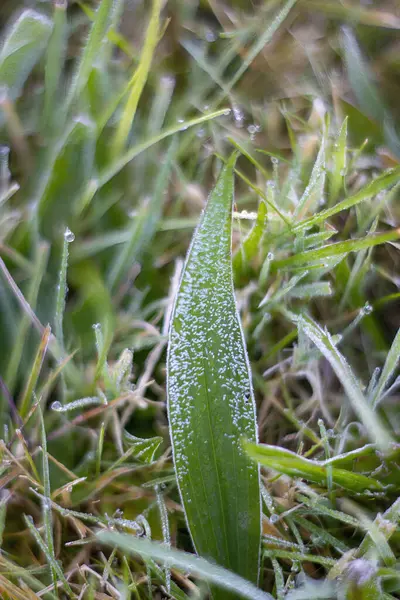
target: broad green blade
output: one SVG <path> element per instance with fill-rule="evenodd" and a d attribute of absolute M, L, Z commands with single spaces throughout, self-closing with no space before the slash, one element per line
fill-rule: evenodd
<path fill-rule="evenodd" d="M 13 99 L 18 96 L 27 78 L 46 47 L 52 28 L 52 22 L 42 14 L 32 10 L 24 10 L 9 31 L 5 39 L 0 52 L 0 86 L 6 88 L 9 95 Z"/>
<path fill-rule="evenodd" d="M 168 407 L 175 468 L 184 510 L 195 548 L 199 555 L 213 559 L 219 564 L 255 583 L 258 578 L 260 534 L 260 495 L 258 466 L 249 460 L 240 442 L 242 437 L 256 442 L 256 419 L 250 372 L 244 341 L 236 306 L 232 281 L 231 242 L 234 156 L 224 168 L 211 195 L 191 245 L 176 300 L 170 331 L 168 362 Z M 224 593 L 213 590 L 214 599 L 232 597 L 230 593 Z"/>

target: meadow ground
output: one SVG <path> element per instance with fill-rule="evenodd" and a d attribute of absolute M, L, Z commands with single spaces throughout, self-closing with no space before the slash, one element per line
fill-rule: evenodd
<path fill-rule="evenodd" d="M 307 598 L 388 599 L 400 598 L 400 462 L 399 359 L 400 351 L 400 165 L 400 9 L 397 0 L 177 0 L 155 1 L 1 0 L 0 101 L 0 594 L 2 599 L 207 598 L 207 581 L 228 589 L 217 598 L 232 598 L 232 588 L 251 598 L 253 589 L 210 563 L 193 561 L 180 551 L 194 552 L 175 477 L 166 406 L 168 332 L 182 265 L 201 212 L 225 161 L 236 150 L 232 264 L 237 303 L 252 373 L 260 446 L 247 449 L 261 465 L 262 524 L 260 590 L 279 600 Z M 106 545 L 98 535 L 105 530 L 116 545 Z M 222 535 L 203 522 L 204 536 Z M 220 469 L 230 468 L 225 455 L 216 457 Z M 205 509 L 214 510 L 212 490 Z M 221 373 L 222 385 L 231 385 L 227 374 Z M 244 491 L 239 477 L 236 498 Z M 194 278 L 205 275 L 201 263 Z"/>

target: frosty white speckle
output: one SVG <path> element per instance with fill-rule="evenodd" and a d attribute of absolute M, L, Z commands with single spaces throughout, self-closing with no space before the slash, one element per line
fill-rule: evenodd
<path fill-rule="evenodd" d="M 241 437 L 256 441 L 256 418 L 249 366 L 242 332 L 236 307 L 232 279 L 231 254 L 231 234 L 233 187 L 233 160 L 223 170 L 209 200 L 191 244 L 176 300 L 170 332 L 168 362 L 168 406 L 175 467 L 183 505 L 194 544 L 199 554 L 212 557 L 220 564 L 255 582 L 258 576 L 260 529 L 260 509 L 258 467 L 249 460 L 241 445 Z"/>

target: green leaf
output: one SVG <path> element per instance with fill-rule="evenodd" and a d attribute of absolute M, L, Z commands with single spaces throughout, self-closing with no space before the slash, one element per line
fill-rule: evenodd
<path fill-rule="evenodd" d="M 265 221 L 267 212 L 267 208 L 265 202 L 261 201 L 258 208 L 256 221 L 254 225 L 233 258 L 233 267 L 235 274 L 240 275 L 242 274 L 244 268 L 247 264 L 258 252 L 260 242 L 263 236 L 265 229 Z"/>
<path fill-rule="evenodd" d="M 136 112 L 137 107 L 148 77 L 155 50 L 160 36 L 160 15 L 162 7 L 162 0 L 153 0 L 150 20 L 147 31 L 139 63 L 129 83 L 129 94 L 115 133 L 115 136 L 112 145 L 114 156 L 118 156 L 122 152 L 129 134 Z"/>
<path fill-rule="evenodd" d="M 348 253 L 361 250 L 398 239 L 400 236 L 400 228 L 383 233 L 375 234 L 371 234 L 359 239 L 352 239 L 327 245 L 321 248 L 309 250 L 278 261 L 274 261 L 273 266 L 274 270 L 290 266 L 308 263 L 317 263 L 322 260 L 329 259 L 333 257 L 340 257 Z"/>
<path fill-rule="evenodd" d="M 155 179 L 153 192 L 149 202 L 144 202 L 139 209 L 138 214 L 134 220 L 130 230 L 130 236 L 129 240 L 116 255 L 110 270 L 108 278 L 108 283 L 111 289 L 121 282 L 121 278 L 125 276 L 131 265 L 141 259 L 144 250 L 150 243 L 156 230 L 159 221 L 161 217 L 163 202 L 163 194 L 168 184 L 168 180 L 172 167 L 177 147 L 177 140 L 175 136 L 172 141 L 157 175 Z"/>
<path fill-rule="evenodd" d="M 163 440 L 163 438 L 158 436 L 151 438 L 145 439 L 139 438 L 129 433 L 125 429 L 124 434 L 124 439 L 128 446 L 132 449 L 132 453 L 134 457 L 148 464 L 154 461 L 154 457 L 155 453 L 159 447 Z"/>
<path fill-rule="evenodd" d="M 52 30 L 52 22 L 42 14 L 32 10 L 24 10 L 10 29 L 1 49 L 0 56 L 0 86 L 5 86 L 10 97 L 14 98 L 19 95 L 21 89 L 34 66 L 44 51 Z"/>
<path fill-rule="evenodd" d="M 297 324 L 299 329 L 309 337 L 328 361 L 340 381 L 355 412 L 372 440 L 383 450 L 387 451 L 390 447 L 392 441 L 388 432 L 384 427 L 381 421 L 370 406 L 365 398 L 360 386 L 344 356 L 340 353 L 328 331 L 316 323 L 309 317 L 305 315 L 300 316 L 292 315 L 292 319 Z"/>
<path fill-rule="evenodd" d="M 108 531 L 100 531 L 97 536 L 100 541 L 106 544 L 116 546 L 126 552 L 139 555 L 144 558 L 151 558 L 161 562 L 168 566 L 190 572 L 221 588 L 228 590 L 237 596 L 254 600 L 272 600 L 272 596 L 258 589 L 251 583 L 232 573 L 220 566 L 192 554 L 169 548 L 162 544 L 144 539 L 139 539 L 131 535 L 127 535 Z M 217 597 L 213 593 L 213 598 Z"/>
<path fill-rule="evenodd" d="M 373 82 L 372 74 L 369 70 L 361 53 L 357 42 L 350 29 L 346 28 L 343 32 L 342 40 L 349 80 L 362 111 L 376 121 L 383 122 L 386 110 L 383 102 Z"/>
<path fill-rule="evenodd" d="M 255 408 L 249 365 L 236 306 L 232 282 L 231 243 L 234 156 L 222 170 L 215 188 L 211 194 L 190 248 L 175 304 L 170 332 L 168 360 L 168 402 L 170 426 L 176 473 L 188 525 L 196 549 L 199 554 L 213 559 L 219 564 L 256 583 L 258 576 L 260 533 L 260 497 L 258 467 L 250 461 L 240 443 L 241 436 L 256 442 Z"/>
<path fill-rule="evenodd" d="M 313 216 L 302 221 L 293 227 L 293 232 L 297 232 L 305 229 L 309 229 L 318 223 L 326 221 L 330 217 L 344 210 L 346 210 L 375 195 L 398 182 L 400 178 L 400 168 L 394 168 L 396 169 L 391 169 L 374 179 L 364 187 L 353 195 L 345 199 L 334 206 L 325 210 L 319 212 Z"/>
<path fill-rule="evenodd" d="M 332 478 L 333 483 L 345 489 L 355 492 L 361 493 L 366 490 L 377 491 L 383 491 L 384 487 L 380 482 L 372 478 L 348 470 L 332 467 L 329 461 L 319 461 L 307 459 L 281 447 L 261 444 L 245 443 L 246 450 L 251 457 L 261 464 L 281 473 L 294 477 L 300 477 L 321 485 L 327 486 L 328 476 Z"/>
<path fill-rule="evenodd" d="M 111 24 L 111 19 L 114 7 L 114 0 L 101 0 L 98 8 L 95 14 L 94 20 L 87 40 L 82 50 L 80 61 L 77 65 L 72 81 L 67 94 L 64 107 L 64 117 L 66 116 L 71 106 L 79 97 L 88 80 L 90 74 L 93 68 L 93 64 L 105 41 L 108 30 Z"/>
<path fill-rule="evenodd" d="M 386 387 L 396 369 L 400 359 L 400 328 L 397 333 L 387 356 L 381 375 L 377 384 L 373 391 L 371 399 L 371 404 L 373 408 L 376 408 L 384 393 Z"/>
<path fill-rule="evenodd" d="M 346 166 L 346 154 L 347 148 L 346 144 L 347 140 L 347 124 L 348 120 L 346 116 L 344 120 L 334 144 L 334 147 L 332 153 L 332 170 L 329 177 L 330 183 L 330 192 L 329 203 L 333 205 L 336 201 L 342 187 Z"/>

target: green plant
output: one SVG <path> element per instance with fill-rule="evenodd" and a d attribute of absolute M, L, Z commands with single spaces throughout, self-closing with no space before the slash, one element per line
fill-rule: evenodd
<path fill-rule="evenodd" d="M 400 594 L 398 369 L 399 363 L 398 280 L 397 267 L 400 237 L 398 139 L 398 62 L 395 37 L 400 24 L 390 0 L 383 0 L 377 9 L 337 0 L 276 0 L 251 4 L 237 0 L 142 2 L 31 2 L 28 11 L 21 3 L 4 0 L 0 9 L 7 20 L 0 52 L 0 325 L 0 595 L 5 600 L 24 599 L 177 598 L 252 598 L 286 600 L 321 598 L 393 600 Z"/>

